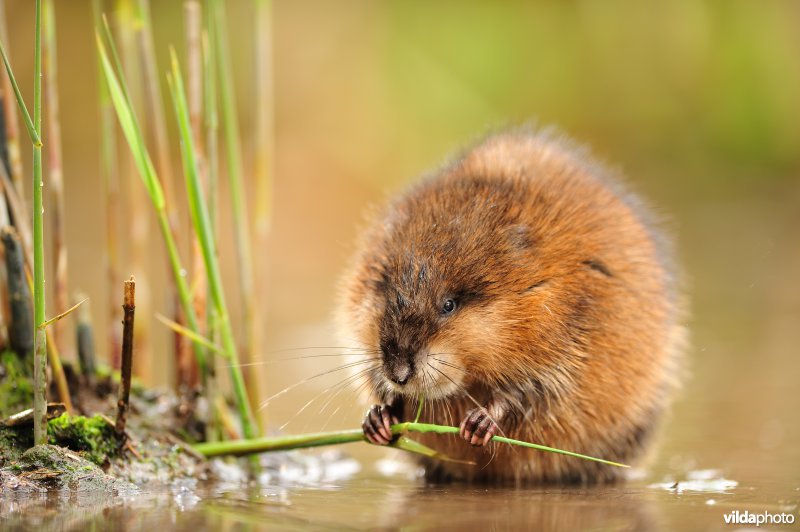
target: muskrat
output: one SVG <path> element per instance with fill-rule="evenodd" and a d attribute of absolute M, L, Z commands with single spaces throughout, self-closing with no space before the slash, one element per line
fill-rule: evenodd
<path fill-rule="evenodd" d="M 354 262 L 343 282 L 339 314 L 344 336 L 374 361 L 363 373 L 375 405 L 368 410 L 363 426 L 366 438 L 377 445 L 390 443 L 389 423 L 414 419 L 418 397 L 425 397 L 421 421 L 460 426 L 460 435 L 419 434 L 420 441 L 457 460 L 470 461 L 476 465 L 423 459 L 427 479 L 526 483 L 605 482 L 619 479 L 624 469 L 570 457 L 489 442 L 497 434 L 629 464 L 637 464 L 678 383 L 685 335 L 681 299 L 673 270 L 670 246 L 641 201 L 623 188 L 583 150 L 551 133 L 514 131 L 491 135 L 446 167 L 401 194 L 363 233 Z"/>

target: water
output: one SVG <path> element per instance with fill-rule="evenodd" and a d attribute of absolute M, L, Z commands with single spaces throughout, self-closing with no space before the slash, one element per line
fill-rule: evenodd
<path fill-rule="evenodd" d="M 172 527 L 178 530 L 257 530 L 267 528 L 286 530 L 346 530 L 389 529 L 436 530 L 444 527 L 465 530 L 475 529 L 594 530 L 713 530 L 725 528 L 723 515 L 734 510 L 777 513 L 788 512 L 797 515 L 798 489 L 786 492 L 768 484 L 725 482 L 713 472 L 708 476 L 702 470 L 694 481 L 687 481 L 685 489 L 673 488 L 674 483 L 661 487 L 642 480 L 615 487 L 583 488 L 492 489 L 460 486 L 426 486 L 420 481 L 396 476 L 388 478 L 365 472 L 349 480 L 311 485 L 297 483 L 259 488 L 217 485 L 186 486 L 119 496 L 97 493 L 67 493 L 3 499 L 0 525 L 9 530 L 32 528 L 39 530 L 162 530 Z"/>
<path fill-rule="evenodd" d="M 499 489 L 462 486 L 427 486 L 418 478 L 408 476 L 409 468 L 385 461 L 393 452 L 356 444 L 341 447 L 356 460 L 337 461 L 335 470 L 326 469 L 319 460 L 294 461 L 260 487 L 225 484 L 186 484 L 118 496 L 104 493 L 56 493 L 36 496 L 3 494 L 0 504 L 0 528 L 11 530 L 193 530 L 327 530 L 408 529 L 665 530 L 728 530 L 746 527 L 726 525 L 724 515 L 736 512 L 800 515 L 800 441 L 797 346 L 800 342 L 797 270 L 800 266 L 800 237 L 796 231 L 796 202 L 748 200 L 690 205 L 680 213 L 683 230 L 681 247 L 691 279 L 693 345 L 689 354 L 691 373 L 663 428 L 650 466 L 627 484 L 612 487 Z M 290 432 L 357 427 L 361 410 L 351 393 L 341 393 L 332 407 L 313 406 L 285 429 Z M 295 391 L 270 413 L 276 426 L 291 418 L 301 404 L 342 377 L 331 376 L 332 381 L 312 383 Z M 285 369 L 273 390 L 325 369 L 318 358 Z M 313 345 L 313 330 L 299 329 L 296 336 L 285 341 L 290 345 Z M 798 523 L 771 528 L 799 529 Z"/>

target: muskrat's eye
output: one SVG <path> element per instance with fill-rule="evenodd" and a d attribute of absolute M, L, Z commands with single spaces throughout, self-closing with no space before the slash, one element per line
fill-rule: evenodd
<path fill-rule="evenodd" d="M 447 299 L 444 303 L 442 309 L 442 314 L 446 314 L 445 315 L 453 313 L 456 310 L 457 306 L 456 301 L 452 299 Z"/>

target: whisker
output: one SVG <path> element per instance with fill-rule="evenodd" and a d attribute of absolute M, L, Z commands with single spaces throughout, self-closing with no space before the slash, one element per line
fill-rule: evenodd
<path fill-rule="evenodd" d="M 364 351 L 369 352 L 373 352 L 377 354 L 379 350 L 371 348 L 367 348 L 347 346 L 309 346 L 305 347 L 301 347 L 285 348 L 269 351 L 270 354 L 275 353 L 291 352 L 296 351 L 307 350 L 326 349 Z"/>
<path fill-rule="evenodd" d="M 362 377 L 367 377 L 362 385 L 369 383 L 369 373 L 377 370 L 380 366 L 380 364 L 376 364 L 375 366 L 364 369 L 358 372 L 350 378 L 344 380 L 336 385 L 337 389 L 336 391 L 320 409 L 318 413 L 322 415 L 334 399 L 351 384 Z"/>
<path fill-rule="evenodd" d="M 278 359 L 264 360 L 254 362 L 224 365 L 223 367 L 244 367 L 266 365 L 283 362 L 316 358 L 331 357 L 354 356 L 371 356 L 378 353 L 346 353 L 326 354 L 308 355 L 293 357 L 287 357 Z"/>
<path fill-rule="evenodd" d="M 329 416 L 327 416 L 326 420 L 323 424 L 320 430 L 323 431 L 326 429 L 331 420 L 335 418 L 336 414 L 340 411 L 341 407 L 339 404 Z"/>
<path fill-rule="evenodd" d="M 448 367 L 461 371 L 468 374 L 467 370 L 459 366 L 439 359 L 434 356 L 429 357 L 431 358 L 437 362 Z"/>
<path fill-rule="evenodd" d="M 356 379 L 372 369 L 373 368 L 367 368 L 361 370 L 353 375 L 347 377 L 341 381 L 325 389 L 303 405 L 293 416 L 278 428 L 282 430 L 314 402 L 325 394 L 338 387 L 342 387 L 351 381 Z"/>
<path fill-rule="evenodd" d="M 377 358 L 371 358 L 373 359 L 362 360 L 345 364 L 337 367 L 306 378 L 291 385 L 271 396 L 261 403 L 257 411 L 259 411 L 268 405 L 271 401 L 293 389 L 314 379 L 320 377 L 339 371 L 360 365 L 373 362 Z"/>

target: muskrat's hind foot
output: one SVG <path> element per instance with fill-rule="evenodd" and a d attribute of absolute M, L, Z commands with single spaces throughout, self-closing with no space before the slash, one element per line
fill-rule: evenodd
<path fill-rule="evenodd" d="M 468 412 L 465 418 L 460 425 L 460 436 L 474 446 L 483 446 L 489 443 L 493 436 L 499 432 L 499 428 L 488 412 L 485 408 L 477 408 Z"/>
<path fill-rule="evenodd" d="M 378 445 L 387 445 L 395 438 L 391 432 L 391 425 L 398 423 L 398 419 L 392 412 L 390 405 L 386 404 L 380 405 L 375 403 L 367 412 L 362 427 L 365 437 L 372 443 Z"/>

